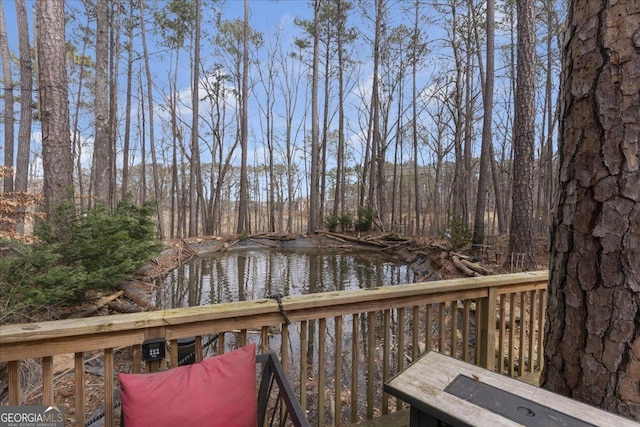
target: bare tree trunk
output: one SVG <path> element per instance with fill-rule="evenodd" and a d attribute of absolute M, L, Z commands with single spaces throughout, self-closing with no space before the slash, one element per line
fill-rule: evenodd
<path fill-rule="evenodd" d="M 481 149 L 480 167 L 476 203 L 474 224 L 473 243 L 480 244 L 484 243 L 485 229 L 484 219 L 486 208 L 486 201 L 490 169 L 490 165 L 492 161 L 492 152 L 491 148 L 492 142 L 493 98 L 494 77 L 495 35 L 495 26 L 494 21 L 495 5 L 493 0 L 487 0 L 486 13 L 486 68 L 484 81 L 483 100 L 484 107 L 483 112 L 482 147 Z"/>
<path fill-rule="evenodd" d="M 96 0 L 96 32 L 94 98 L 95 130 L 93 156 L 93 165 L 92 169 L 94 194 L 97 202 L 109 206 L 109 161 L 110 155 L 108 125 L 108 82 L 107 78 L 108 56 L 108 9 L 107 0 Z"/>
<path fill-rule="evenodd" d="M 4 12 L 4 6 L 0 3 L 0 57 L 2 64 L 4 95 L 4 139 L 3 143 L 4 147 L 4 166 L 7 168 L 13 168 L 14 162 L 14 147 L 15 143 L 14 120 L 14 101 L 13 90 L 14 86 L 12 73 L 11 60 L 9 49 Z M 9 174 L 3 174 L 3 188 L 4 192 L 9 193 L 13 192 L 14 184 L 14 170 Z"/>
<path fill-rule="evenodd" d="M 417 105 L 418 101 L 417 80 L 417 75 L 418 47 L 420 43 L 419 18 L 420 2 L 415 0 L 414 7 L 415 7 L 414 16 L 412 51 L 413 55 L 412 62 L 412 123 L 413 155 L 414 177 L 414 190 L 415 196 L 414 200 L 415 230 L 410 231 L 420 234 L 421 205 L 420 188 L 420 182 L 418 170 L 418 157 L 419 153 L 418 140 L 418 122 Z"/>
<path fill-rule="evenodd" d="M 198 219 L 199 203 L 202 186 L 199 140 L 199 85 L 200 75 L 199 71 L 200 63 L 200 37 L 201 15 L 201 0 L 196 0 L 196 10 L 194 44 L 194 52 L 192 68 L 192 116 L 191 139 L 191 170 L 189 184 L 189 236 L 194 236 L 198 235 Z M 247 101 L 244 99 L 243 104 Z"/>
<path fill-rule="evenodd" d="M 109 151 L 109 186 L 108 197 L 110 206 L 115 207 L 117 202 L 117 187 L 116 142 L 118 138 L 118 116 L 119 70 L 121 50 L 120 36 L 121 10 L 120 0 L 110 2 L 111 7 L 109 15 L 109 30 L 111 51 L 109 58 L 110 66 L 109 81 L 108 136 L 107 140 Z"/>
<path fill-rule="evenodd" d="M 24 0 L 16 0 L 16 10 L 18 21 L 19 47 L 20 55 L 20 79 L 21 85 L 20 108 L 20 121 L 18 139 L 18 145 L 14 185 L 15 191 L 26 192 L 28 188 L 28 175 L 30 152 L 31 131 L 32 119 L 32 107 L 33 69 L 31 57 L 31 47 L 29 43 L 29 33 L 26 9 Z"/>
<path fill-rule="evenodd" d="M 129 156 L 130 146 L 131 124 L 131 111 L 133 60 L 133 31 L 134 25 L 131 20 L 126 23 L 127 31 L 127 79 L 126 88 L 124 133 L 123 148 L 122 183 L 122 198 L 124 199 L 128 196 L 129 178 Z M 134 7 L 133 0 L 129 0 L 129 8 L 130 14 L 132 17 Z"/>
<path fill-rule="evenodd" d="M 154 189 L 158 215 L 159 236 L 162 240 L 165 234 L 164 225 L 164 218 L 162 194 L 160 183 L 156 149 L 155 147 L 154 118 L 153 87 L 153 83 L 150 66 L 146 38 L 146 32 L 144 22 L 142 18 L 141 30 L 141 34 L 143 49 L 143 56 L 145 64 L 145 69 L 147 82 L 147 93 L 149 117 L 149 137 L 152 162 Z M 140 0 L 139 3 L 141 17 L 144 17 L 144 0 Z"/>
<path fill-rule="evenodd" d="M 243 66 L 241 96 L 241 102 L 242 110 L 240 120 L 240 135 L 241 157 L 240 186 L 240 190 L 238 208 L 238 213 L 237 234 L 240 235 L 250 232 L 249 222 L 248 201 L 248 177 L 247 164 L 248 116 L 248 82 L 249 60 L 248 42 L 249 34 L 249 11 L 248 0 L 244 0 L 244 26 L 243 49 Z"/>
<path fill-rule="evenodd" d="M 561 104 L 559 139 L 559 187 L 556 193 L 552 231 L 550 278 L 546 321 L 545 360 L 542 382 L 543 387 L 640 421 L 640 390 L 638 386 L 640 367 L 640 297 L 640 162 L 637 151 L 640 134 L 640 42 L 638 27 L 640 12 L 637 1 L 630 0 L 613 3 L 602 0 L 574 1 L 570 2 L 567 24 L 566 43 L 562 51 Z"/>
<path fill-rule="evenodd" d="M 53 220 L 56 207 L 64 202 L 73 202 L 72 158 L 70 147 L 68 90 L 66 67 L 66 59 L 64 5 L 64 0 L 40 0 L 36 3 L 38 80 L 39 96 L 39 108 L 42 124 L 42 156 L 44 175 L 45 210 L 49 218 Z"/>
<path fill-rule="evenodd" d="M 319 55 L 318 51 L 319 37 L 319 26 L 318 19 L 320 4 L 320 0 L 314 0 L 313 48 L 312 83 L 312 93 L 311 108 L 312 112 L 311 147 L 311 156 L 310 179 L 309 216 L 308 233 L 314 233 L 318 230 L 319 224 L 319 169 L 319 123 L 318 100 L 318 88 L 319 74 L 318 69 Z"/>
<path fill-rule="evenodd" d="M 518 37 L 517 48 L 517 82 L 515 98 L 514 128 L 515 136 L 514 144 L 513 205 L 511 221 L 509 247 L 509 254 L 519 253 L 524 255 L 524 269 L 531 269 L 535 267 L 535 262 L 533 258 L 533 224 L 532 220 L 533 202 L 533 175 L 535 116 L 535 7 L 534 0 L 522 0 L 517 3 L 517 33 Z"/>

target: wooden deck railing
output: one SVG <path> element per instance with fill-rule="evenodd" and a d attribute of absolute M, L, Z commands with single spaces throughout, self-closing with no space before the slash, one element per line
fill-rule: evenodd
<path fill-rule="evenodd" d="M 195 337 L 196 360 L 254 342 L 263 350 L 274 350 L 279 354 L 312 424 L 321 426 L 346 424 L 394 411 L 403 404 L 382 392 L 382 384 L 421 354 L 433 349 L 514 377 L 540 369 L 542 364 L 542 339 L 548 271 L 541 271 L 383 287 L 367 290 L 341 291 L 283 298 L 283 305 L 290 323 L 286 323 L 276 301 L 268 299 L 140 313 L 4 326 L 0 327 L 0 362 L 7 364 L 8 404 L 67 404 L 65 416 L 71 425 L 84 425 L 96 401 L 91 391 L 100 388 L 106 426 L 114 425 L 119 411 L 114 409 L 117 372 L 124 370 L 139 372 L 156 368 L 141 364 L 141 344 L 145 339 L 163 337 L 168 343 L 167 366 L 177 365 L 180 338 Z M 54 356 L 66 354 L 73 359 L 73 379 L 54 374 Z M 41 367 L 35 395 L 23 377 L 26 365 Z M 85 372 L 88 358 L 99 358 L 105 368 L 101 378 Z M 63 392 L 62 383 L 74 390 Z"/>

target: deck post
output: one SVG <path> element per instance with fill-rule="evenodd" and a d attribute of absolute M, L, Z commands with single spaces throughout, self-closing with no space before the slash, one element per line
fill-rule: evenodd
<path fill-rule="evenodd" d="M 488 287 L 488 297 L 480 301 L 481 307 L 481 318 L 479 320 L 480 329 L 476 341 L 480 347 L 480 356 L 479 365 L 490 370 L 495 370 L 495 345 L 496 323 L 496 313 L 497 287 Z"/>

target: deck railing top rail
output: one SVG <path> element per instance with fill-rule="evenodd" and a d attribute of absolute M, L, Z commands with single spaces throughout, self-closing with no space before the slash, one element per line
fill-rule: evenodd
<path fill-rule="evenodd" d="M 211 330 L 212 322 L 219 331 L 241 328 L 261 327 L 266 324 L 283 324 L 283 317 L 277 302 L 272 299 L 258 299 L 250 301 L 137 313 L 0 326 L 0 362 L 47 356 L 69 352 L 98 350 L 111 346 L 131 345 L 142 342 L 148 329 L 162 329 L 166 339 L 216 332 Z M 321 315 L 327 317 L 398 307 L 422 297 L 426 303 L 450 300 L 453 293 L 462 298 L 487 298 L 489 288 L 498 288 L 497 295 L 509 293 L 515 288 L 522 290 L 546 289 L 549 271 L 540 271 L 458 279 L 374 288 L 365 290 L 350 290 L 284 297 L 282 302 L 291 321 L 314 319 Z"/>

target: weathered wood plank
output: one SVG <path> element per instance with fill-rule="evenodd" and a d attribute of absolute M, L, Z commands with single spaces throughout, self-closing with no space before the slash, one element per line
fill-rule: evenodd
<path fill-rule="evenodd" d="M 351 422 L 355 424 L 358 420 L 358 368 L 359 354 L 358 350 L 360 346 L 359 343 L 359 313 L 352 314 L 352 338 L 353 344 L 351 348 L 352 356 L 351 364 L 352 368 L 351 373 Z"/>
<path fill-rule="evenodd" d="M 42 405 L 54 405 L 55 403 L 54 399 L 53 372 L 53 356 L 46 356 L 42 358 Z"/>
<path fill-rule="evenodd" d="M 342 360 L 343 356 L 342 352 L 343 346 L 342 347 L 343 333 L 343 316 L 338 316 L 334 318 L 335 328 L 334 359 L 335 363 L 334 392 L 334 427 L 342 424 L 341 415 L 342 417 L 342 401 L 341 397 L 342 391 L 342 372 L 343 362 Z"/>
<path fill-rule="evenodd" d="M 81 319 L 72 319 L 26 324 L 6 325 L 0 331 L 0 341 L 4 344 L 44 339 L 146 328 L 173 326 L 224 319 L 259 315 L 279 312 L 278 303 L 270 298 L 221 304 L 190 307 L 139 313 L 130 313 Z M 287 312 L 344 305 L 374 303 L 383 300 L 393 300 L 425 295 L 459 293 L 464 291 L 485 289 L 490 286 L 503 287 L 498 293 L 508 293 L 507 288 L 525 284 L 525 288 L 541 289 L 547 285 L 548 271 L 539 271 L 504 275 L 457 279 L 373 288 L 365 291 L 359 290 L 350 290 L 303 295 L 282 298 Z"/>
<path fill-rule="evenodd" d="M 442 391 L 459 373 L 474 378 L 478 381 L 498 388 L 526 399 L 531 400 L 560 412 L 598 426 L 637 427 L 637 423 L 633 421 L 531 385 L 434 352 L 430 352 L 405 371 L 402 376 L 392 379 L 389 384 L 406 394 L 416 396 L 424 396 L 432 404 L 438 405 L 444 412 L 456 414 L 456 417 L 471 425 L 488 426 L 517 426 L 518 424 L 469 402 Z"/>
<path fill-rule="evenodd" d="M 77 425 L 84 425 L 85 421 L 85 398 L 84 389 L 85 385 L 84 364 L 84 353 L 80 352 L 76 352 L 74 356 L 75 398 L 75 416 Z"/>

